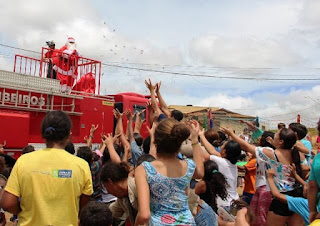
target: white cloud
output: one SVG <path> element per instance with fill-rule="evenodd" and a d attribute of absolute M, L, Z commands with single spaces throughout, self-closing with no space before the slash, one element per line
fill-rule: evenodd
<path fill-rule="evenodd" d="M 57 49 L 64 44 L 68 36 L 75 37 L 80 53 L 87 57 L 94 58 L 103 61 L 118 61 L 127 63 L 134 62 L 172 64 L 181 64 L 182 57 L 177 48 L 167 48 L 159 49 L 154 47 L 142 39 L 136 40 L 126 37 L 112 28 L 101 18 L 93 7 L 91 2 L 82 0 L 80 1 L 73 0 L 63 1 L 44 1 L 30 0 L 27 5 L 23 0 L 16 0 L 7 2 L 0 7 L 0 14 L 6 19 L 6 23 L 1 23 L 0 28 L 4 34 L 17 43 L 21 47 L 40 51 L 40 47 L 45 45 L 45 40 L 55 40 Z"/>
<path fill-rule="evenodd" d="M 296 65 L 301 59 L 298 54 L 293 51 L 285 42 L 272 40 L 259 40 L 252 38 L 230 38 L 214 35 L 204 35 L 206 36 L 199 37 L 193 40 L 190 45 L 190 52 L 192 57 L 202 63 L 225 67 L 270 67 L 283 66 L 283 67 Z"/>

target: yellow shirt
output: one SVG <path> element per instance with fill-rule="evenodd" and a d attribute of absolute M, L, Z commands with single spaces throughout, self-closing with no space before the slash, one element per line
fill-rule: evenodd
<path fill-rule="evenodd" d="M 20 205 L 22 211 L 18 214 L 19 221 L 19 225 L 24 226 L 30 225 L 35 226 L 60 226 L 78 225 L 79 202 L 81 194 L 90 196 L 93 192 L 91 174 L 88 163 L 84 160 L 70 154 L 64 150 L 60 149 L 45 149 L 26 154 L 20 157 L 17 161 L 8 180 L 5 190 L 14 195 L 21 198 Z"/>

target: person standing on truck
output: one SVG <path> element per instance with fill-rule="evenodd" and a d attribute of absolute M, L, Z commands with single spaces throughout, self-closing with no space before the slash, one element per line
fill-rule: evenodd
<path fill-rule="evenodd" d="M 48 67 L 47 78 L 57 79 L 56 78 L 56 72 L 53 68 L 53 57 L 55 57 L 56 56 L 55 45 L 54 41 L 47 41 L 46 43 L 49 48 L 49 50 L 44 54 L 43 59 L 47 61 L 48 61 Z"/>
<path fill-rule="evenodd" d="M 23 155 L 19 158 L 13 168 L 2 198 L 2 207 L 4 210 L 18 215 L 19 221 L 19 225 L 27 226 L 36 225 L 78 225 L 78 218 L 79 212 L 88 202 L 93 192 L 91 175 L 89 166 L 85 160 L 72 155 L 64 150 L 71 133 L 71 121 L 68 115 L 61 111 L 52 111 L 47 114 L 42 122 L 41 130 L 42 136 L 46 141 L 47 148 Z"/>

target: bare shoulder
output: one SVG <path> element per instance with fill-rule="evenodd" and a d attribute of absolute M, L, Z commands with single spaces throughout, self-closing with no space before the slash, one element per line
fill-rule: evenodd
<path fill-rule="evenodd" d="M 271 159 L 274 159 L 274 150 L 272 149 L 267 148 L 263 148 L 262 152 L 268 157 Z"/>

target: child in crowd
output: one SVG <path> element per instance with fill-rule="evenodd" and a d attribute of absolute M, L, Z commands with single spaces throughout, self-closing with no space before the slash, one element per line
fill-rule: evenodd
<path fill-rule="evenodd" d="M 215 226 L 218 222 L 217 209 L 216 198 L 220 196 L 222 200 L 226 199 L 228 195 L 227 190 L 228 185 L 225 177 L 219 171 L 218 165 L 214 162 L 210 160 L 204 163 L 205 174 L 202 180 L 198 182 L 194 190 L 192 188 L 189 197 L 189 206 L 194 216 L 196 225 L 201 225 L 205 226 L 210 225 Z M 193 206 L 190 199 L 194 198 L 191 193 L 192 193 L 193 192 L 198 196 L 194 196 L 198 199 Z"/>
<path fill-rule="evenodd" d="M 300 155 L 301 164 L 306 166 L 308 168 L 307 171 L 308 173 L 310 168 L 310 164 L 311 156 L 312 146 L 311 142 L 306 139 L 305 138 L 308 132 L 307 127 L 299 123 L 292 123 L 290 124 L 289 125 L 289 129 L 293 130 L 296 134 L 297 138 L 297 142 L 295 146 L 298 150 Z"/>
<path fill-rule="evenodd" d="M 221 129 L 233 139 L 240 143 L 243 150 L 251 153 L 257 158 L 257 162 L 259 165 L 262 161 L 267 168 L 273 168 L 276 172 L 274 179 L 276 185 L 279 191 L 284 194 L 296 197 L 300 195 L 296 193 L 295 186 L 295 179 L 290 176 L 291 171 L 289 166 L 293 163 L 297 166 L 300 164 L 300 160 L 298 152 L 293 150 L 292 149 L 296 142 L 296 134 L 292 131 L 286 128 L 282 129 L 276 133 L 274 138 L 273 145 L 275 146 L 275 150 L 268 148 L 257 147 L 249 144 L 234 134 L 232 130 L 224 128 Z M 273 199 L 270 206 L 267 218 L 267 225 L 285 225 L 285 224 L 294 213 L 288 209 L 288 204 L 283 203 L 276 199 Z"/>
<path fill-rule="evenodd" d="M 264 162 L 257 162 L 256 160 L 256 168 L 255 189 L 255 193 L 252 198 L 250 205 L 250 206 L 256 217 L 255 218 L 254 225 L 265 225 L 267 220 L 267 216 L 272 199 L 272 195 L 271 194 L 269 190 L 268 192 L 267 187 L 266 188 L 267 183 L 265 175 L 265 169 L 266 167 Z M 266 139 L 270 138 L 273 139 L 274 137 L 274 133 L 269 131 L 264 131 L 260 139 L 259 146 L 262 147 L 274 149 L 274 146 Z"/>
<path fill-rule="evenodd" d="M 229 207 L 232 200 L 236 200 L 240 198 L 237 192 L 237 182 L 238 172 L 236 164 L 238 160 L 245 158 L 241 153 L 241 149 L 240 145 L 236 141 L 232 140 L 225 142 L 221 147 L 220 153 L 209 143 L 204 135 L 204 130 L 199 133 L 201 142 L 204 146 L 208 152 L 208 153 L 204 152 L 205 158 L 206 160 L 210 160 L 216 162 L 219 168 L 220 169 L 224 169 L 220 171 L 225 177 L 229 186 L 227 187 L 228 197 L 224 200 L 218 197 L 217 202 L 218 206 L 222 206 Z M 242 141 L 245 141 L 240 138 Z M 211 155 L 207 154 L 211 153 Z"/>
<path fill-rule="evenodd" d="M 199 127 L 199 123 L 195 121 L 192 122 L 190 131 L 186 124 L 177 121 L 173 119 L 163 119 L 155 129 L 154 140 L 157 158 L 152 162 L 144 162 L 136 169 L 135 176 L 138 195 L 139 209 L 136 221 L 136 225 L 141 225 L 145 224 L 154 225 L 165 225 L 172 224 L 195 225 L 194 219 L 189 209 L 187 192 L 191 178 L 200 179 L 204 176 L 204 171 L 202 153 L 198 140 Z M 194 161 L 190 160 L 181 160 L 176 157 L 182 142 L 188 138 L 191 133 L 192 145 L 194 150 L 193 157 Z"/>
<path fill-rule="evenodd" d="M 80 222 L 79 226 L 111 226 L 112 224 L 112 215 L 109 209 L 105 204 L 94 201 L 91 201 L 83 208 L 80 214 Z"/>
<path fill-rule="evenodd" d="M 217 212 L 217 197 L 219 197 L 223 200 L 227 199 L 229 194 L 228 193 L 227 189 L 229 186 L 227 180 L 223 174 L 219 171 L 219 167 L 217 163 L 213 161 L 209 160 L 204 163 L 205 174 L 202 180 L 198 182 L 195 188 L 195 193 L 200 196 L 200 198 L 206 202 L 214 211 L 216 214 Z"/>
<path fill-rule="evenodd" d="M 250 205 L 252 198 L 255 193 L 255 187 L 256 167 L 256 159 L 251 153 L 247 153 L 248 158 L 248 162 L 243 166 L 238 166 L 238 169 L 246 171 L 245 172 L 245 185 L 243 190 L 242 199 L 244 201 L 249 205 Z"/>

